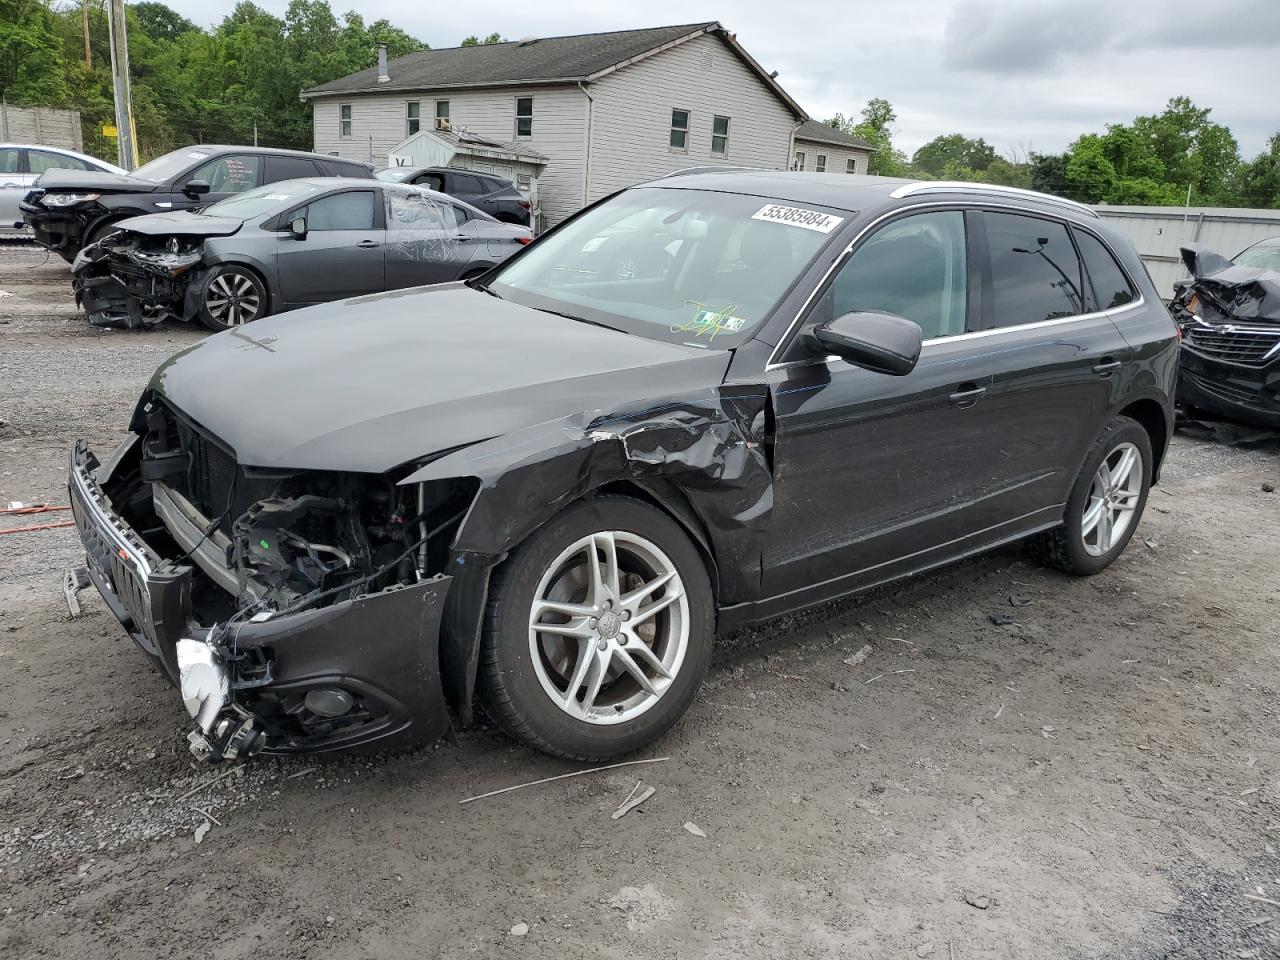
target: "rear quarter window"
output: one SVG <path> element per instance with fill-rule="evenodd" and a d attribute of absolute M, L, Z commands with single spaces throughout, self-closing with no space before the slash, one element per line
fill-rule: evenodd
<path fill-rule="evenodd" d="M 1090 299 L 1089 310 L 1104 310 L 1116 308 L 1135 301 L 1136 293 L 1125 272 L 1105 245 L 1096 236 L 1077 229 L 1073 231 L 1089 282 L 1086 289 Z"/>

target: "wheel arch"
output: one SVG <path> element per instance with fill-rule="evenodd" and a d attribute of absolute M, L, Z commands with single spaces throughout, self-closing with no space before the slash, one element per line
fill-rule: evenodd
<path fill-rule="evenodd" d="M 1140 398 L 1129 403 L 1117 412 L 1119 416 L 1125 416 L 1139 423 L 1147 433 L 1151 444 L 1153 459 L 1151 478 L 1153 484 L 1157 483 L 1170 436 L 1169 422 L 1165 406 L 1153 398 Z"/>

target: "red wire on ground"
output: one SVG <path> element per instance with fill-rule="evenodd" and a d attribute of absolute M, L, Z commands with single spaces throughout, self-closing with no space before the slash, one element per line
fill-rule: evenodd
<path fill-rule="evenodd" d="M 0 509 L 0 515 L 24 515 L 51 512 L 66 511 L 71 509 L 70 506 L 39 504 L 31 504 L 24 507 Z"/>
<path fill-rule="evenodd" d="M 0 529 L 0 535 L 24 532 L 31 532 L 59 528 L 71 527 L 75 525 L 75 521 L 66 521 L 62 522 L 12 528 Z"/>

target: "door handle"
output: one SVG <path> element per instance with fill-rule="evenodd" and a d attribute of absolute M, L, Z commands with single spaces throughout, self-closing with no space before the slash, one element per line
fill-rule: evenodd
<path fill-rule="evenodd" d="M 963 408 L 969 407 L 975 404 L 986 391 L 986 387 L 972 382 L 967 382 L 960 385 L 957 391 L 949 395 L 949 401 Z"/>
<path fill-rule="evenodd" d="M 463 235 L 458 235 L 453 238 L 459 242 L 466 242 L 470 240 L 470 237 Z"/>
<path fill-rule="evenodd" d="M 1092 370 L 1094 373 L 1104 377 L 1108 376 L 1114 371 L 1120 368 L 1121 362 L 1110 357 L 1105 357 L 1103 361 L 1093 366 Z"/>
<path fill-rule="evenodd" d="M 380 246 L 378 242 L 370 240 L 363 240 L 356 243 L 355 246 L 359 248 L 368 249 L 376 248 Z"/>

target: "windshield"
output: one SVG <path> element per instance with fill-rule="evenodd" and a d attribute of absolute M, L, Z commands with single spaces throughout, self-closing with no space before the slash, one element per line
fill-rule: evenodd
<path fill-rule="evenodd" d="M 1242 252 L 1233 262 L 1239 266 L 1280 271 L 1280 243 L 1265 241 Z"/>
<path fill-rule="evenodd" d="M 527 252 L 502 270 L 488 286 L 499 296 L 536 308 L 569 315 L 647 337 L 703 347 L 731 348 L 750 337 L 850 214 L 823 208 L 792 206 L 753 196 L 655 187 L 625 191 L 536 242 Z"/>
<path fill-rule="evenodd" d="M 206 159 L 211 155 L 206 151 L 190 147 L 174 151 L 152 160 L 133 171 L 131 176 L 157 183 L 167 181 L 198 161 Z"/>
<path fill-rule="evenodd" d="M 390 167 L 375 172 L 375 177 L 384 181 L 393 182 L 403 182 L 415 174 L 419 168 L 405 167 Z"/>
<path fill-rule="evenodd" d="M 278 182 L 249 190 L 210 205 L 201 211 L 203 215 L 224 217 L 245 220 L 262 215 L 318 192 L 330 188 L 296 180 Z"/>

